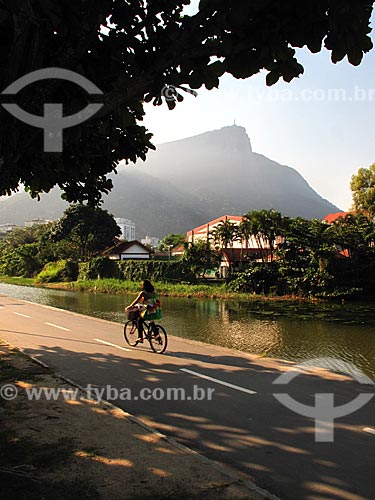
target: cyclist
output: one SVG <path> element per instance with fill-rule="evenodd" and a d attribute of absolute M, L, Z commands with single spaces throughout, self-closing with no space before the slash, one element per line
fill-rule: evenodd
<path fill-rule="evenodd" d="M 138 336 L 137 343 L 143 343 L 143 322 L 146 320 L 160 319 L 160 302 L 157 294 L 154 287 L 150 281 L 146 279 L 142 284 L 142 290 L 131 304 L 124 309 L 127 310 L 134 307 L 138 307 L 138 313 L 137 322 Z"/>

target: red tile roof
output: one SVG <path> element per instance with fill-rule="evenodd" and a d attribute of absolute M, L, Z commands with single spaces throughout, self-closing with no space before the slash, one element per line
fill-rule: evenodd
<path fill-rule="evenodd" d="M 187 233 L 188 236 L 193 234 L 197 234 L 201 232 L 206 232 L 208 228 L 214 225 L 227 220 L 231 221 L 241 222 L 242 220 L 242 216 L 230 215 L 225 215 L 221 217 L 220 217 L 200 226 L 189 231 Z"/>
<path fill-rule="evenodd" d="M 171 254 L 179 254 L 184 253 L 184 247 L 183 245 L 179 245 L 171 249 Z"/>
<path fill-rule="evenodd" d="M 328 223 L 331 224 L 340 218 L 343 218 L 347 216 L 350 212 L 336 212 L 338 213 L 328 214 L 323 218 L 323 221 Z"/>

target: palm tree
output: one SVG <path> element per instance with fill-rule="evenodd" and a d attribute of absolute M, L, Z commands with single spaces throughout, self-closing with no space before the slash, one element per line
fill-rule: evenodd
<path fill-rule="evenodd" d="M 334 248 L 331 236 L 330 226 L 316 219 L 312 220 L 308 220 L 298 217 L 298 218 L 290 220 L 289 227 L 287 231 L 287 242 L 301 252 L 308 252 L 312 263 L 315 262 L 319 264 L 319 271 L 321 272 L 325 271 L 329 259 L 334 253 Z"/>
<path fill-rule="evenodd" d="M 375 240 L 375 224 L 371 219 L 364 215 L 359 213 L 360 214 L 349 214 L 345 217 L 340 218 L 331 225 L 328 230 L 330 233 L 333 243 L 339 246 L 341 249 L 346 250 L 348 257 L 352 260 L 356 259 L 358 260 L 365 256 L 374 246 Z"/>
<path fill-rule="evenodd" d="M 272 262 L 274 259 L 277 237 L 283 234 L 282 226 L 283 218 L 280 212 L 278 212 L 272 209 L 268 210 L 263 209 L 262 211 L 254 210 L 244 215 L 241 225 L 241 231 L 248 241 L 253 236 L 260 251 L 263 263 Z"/>
<path fill-rule="evenodd" d="M 222 248 L 226 249 L 230 246 L 233 246 L 233 243 L 236 237 L 236 231 L 237 225 L 227 219 L 220 221 L 218 225 L 211 231 L 210 230 L 210 235 L 212 235 L 214 242 L 218 244 Z"/>

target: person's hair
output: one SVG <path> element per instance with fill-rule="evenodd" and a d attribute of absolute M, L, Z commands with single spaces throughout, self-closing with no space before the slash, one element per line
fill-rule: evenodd
<path fill-rule="evenodd" d="M 142 288 L 145 292 L 150 293 L 155 291 L 154 287 L 150 281 L 146 279 L 146 280 L 143 281 Z"/>

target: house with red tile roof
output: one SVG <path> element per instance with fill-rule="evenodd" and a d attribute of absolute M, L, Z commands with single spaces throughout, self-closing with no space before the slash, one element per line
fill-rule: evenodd
<path fill-rule="evenodd" d="M 328 214 L 322 219 L 322 222 L 324 222 L 328 224 L 331 224 L 337 220 L 341 218 L 345 218 L 351 212 L 336 212 L 338 213 Z"/>
<path fill-rule="evenodd" d="M 252 260 L 261 260 L 264 253 L 268 251 L 267 245 L 264 241 L 263 250 L 260 249 L 256 240 L 253 236 L 246 240 L 235 240 L 226 248 L 222 248 L 222 260 L 218 272 L 223 277 L 227 277 L 230 267 L 235 268 L 239 267 L 241 263 Z M 217 218 L 187 232 L 186 237 L 186 242 L 195 243 L 198 241 L 210 241 L 211 245 L 214 245 L 212 238 L 210 240 L 210 233 L 223 223 L 228 221 L 238 226 L 242 221 L 243 217 L 236 215 L 224 215 L 224 216 Z"/>
<path fill-rule="evenodd" d="M 171 255 L 176 256 L 182 256 L 184 252 L 184 247 L 183 245 L 179 245 L 171 249 Z"/>
<path fill-rule="evenodd" d="M 336 212 L 338 213 L 328 214 L 321 221 L 328 224 L 332 224 L 341 218 L 345 218 L 348 215 L 354 212 Z M 338 246 L 336 246 L 337 253 L 336 256 L 338 258 L 349 258 L 349 251 Z"/>
<path fill-rule="evenodd" d="M 217 226 L 226 221 L 239 225 L 242 220 L 242 216 L 230 215 L 225 215 L 204 224 L 187 232 L 186 239 L 187 242 L 195 242 L 199 240 L 204 240 L 206 241 L 209 237 L 210 232 L 216 228 Z"/>

